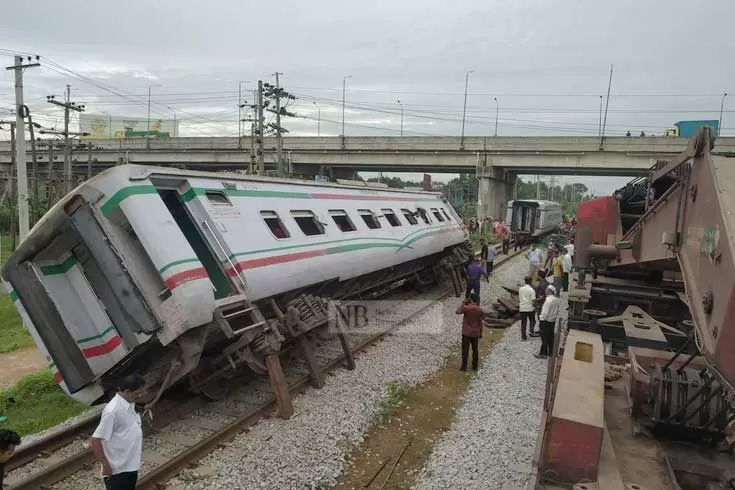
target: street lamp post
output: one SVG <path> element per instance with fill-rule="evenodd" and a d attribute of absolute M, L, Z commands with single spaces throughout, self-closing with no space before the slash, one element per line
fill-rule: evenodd
<path fill-rule="evenodd" d="M 346 84 L 346 80 L 350 78 L 352 78 L 351 74 L 350 76 L 347 76 L 343 77 L 343 81 L 342 114 L 342 136 L 344 139 L 345 133 L 345 104 Z"/>
<path fill-rule="evenodd" d="M 403 105 L 400 100 L 400 99 L 396 100 L 400 107 L 400 135 L 403 136 L 403 120 L 404 118 Z"/>
<path fill-rule="evenodd" d="M 150 132 L 150 122 L 151 92 L 151 88 L 154 87 L 159 87 L 162 85 L 149 85 L 148 90 L 148 107 L 147 122 L 147 126 L 146 137 L 148 137 Z"/>
<path fill-rule="evenodd" d="M 718 132 L 717 136 L 721 135 L 722 128 L 722 124 L 723 112 L 725 100 L 727 96 L 727 92 L 724 92 L 721 101 L 721 105 L 719 121 L 718 126 Z"/>
<path fill-rule="evenodd" d="M 495 124 L 494 137 L 498 137 L 498 122 L 499 108 L 499 104 L 498 100 L 495 96 L 493 99 L 496 105 L 496 113 Z"/>
<path fill-rule="evenodd" d="M 470 70 L 466 72 L 465 90 L 464 95 L 463 115 L 462 122 L 461 141 L 460 146 L 463 150 L 464 146 L 464 142 L 465 122 L 466 110 L 467 100 L 468 84 L 469 74 L 475 70 Z"/>
<path fill-rule="evenodd" d="M 320 135 L 320 107 L 315 100 L 314 102 L 313 100 L 313 104 L 317 107 L 318 111 L 318 116 L 317 123 L 318 123 L 317 127 L 318 133 L 318 138 Z"/>

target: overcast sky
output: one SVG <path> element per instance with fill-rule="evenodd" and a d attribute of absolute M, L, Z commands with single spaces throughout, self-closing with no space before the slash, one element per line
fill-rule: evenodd
<path fill-rule="evenodd" d="M 681 119 L 718 119 L 723 92 L 735 92 L 731 0 L 696 2 L 690 0 L 544 1 L 520 0 L 375 0 L 363 2 L 329 0 L 260 2 L 171 0 L 111 2 L 87 0 L 35 0 L 31 2 L 4 2 L 0 25 L 0 53 L 7 65 L 12 64 L 11 50 L 41 55 L 41 67 L 25 71 L 26 102 L 40 123 L 62 128 L 61 110 L 46 103 L 46 95 L 62 95 L 67 83 L 72 85 L 72 101 L 85 104 L 88 113 L 146 118 L 148 86 L 152 85 L 152 117 L 180 120 L 180 136 L 232 135 L 238 134 L 238 81 L 246 81 L 243 96 L 249 103 L 258 78 L 273 84 L 272 72 L 282 72 L 281 84 L 298 99 L 288 108 L 300 117 L 283 121 L 293 135 L 316 135 L 319 104 L 322 136 L 341 134 L 343 79 L 346 75 L 346 135 L 400 135 L 402 101 L 404 135 L 460 135 L 466 72 L 470 73 L 465 133 L 469 135 L 493 135 L 497 108 L 499 135 L 598 135 L 601 95 L 606 95 L 611 63 L 614 70 L 605 134 L 659 134 Z M 13 103 L 13 72 L 0 73 L 0 119 L 7 119 Z M 726 98 L 722 134 L 735 134 L 735 102 Z M 604 193 L 618 186 L 620 179 L 577 179 Z"/>

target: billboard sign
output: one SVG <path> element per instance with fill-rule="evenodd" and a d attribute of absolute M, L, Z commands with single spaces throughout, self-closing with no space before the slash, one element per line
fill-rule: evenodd
<path fill-rule="evenodd" d="M 79 117 L 80 123 L 80 131 L 90 134 L 84 139 L 115 139 L 153 137 L 173 137 L 178 136 L 178 121 L 154 118 L 150 118 L 150 131 L 148 124 L 148 119 L 142 118 L 121 117 L 105 115 L 99 115 L 82 113 Z"/>

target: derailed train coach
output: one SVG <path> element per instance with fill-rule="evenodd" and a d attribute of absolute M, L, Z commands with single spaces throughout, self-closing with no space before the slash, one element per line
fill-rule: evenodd
<path fill-rule="evenodd" d="M 27 328 L 63 390 L 75 399 L 92 405 L 109 397 L 116 379 L 133 371 L 144 372 L 149 392 L 143 402 L 154 403 L 169 386 L 185 381 L 204 395 L 215 381 L 246 368 L 265 375 L 265 355 L 276 353 L 300 336 L 324 326 L 331 300 L 357 298 L 397 282 L 435 283 L 450 274 L 457 280 L 459 270 L 473 252 L 458 215 L 441 194 L 390 189 L 358 183 L 340 184 L 126 165 L 112 168 L 83 183 L 49 210 L 12 254 L 2 271 L 3 281 Z"/>
<path fill-rule="evenodd" d="M 521 245 L 550 233 L 558 229 L 561 224 L 563 219 L 562 208 L 560 204 L 552 201 L 538 200 L 512 200 L 508 202 L 506 222 L 516 242 Z"/>

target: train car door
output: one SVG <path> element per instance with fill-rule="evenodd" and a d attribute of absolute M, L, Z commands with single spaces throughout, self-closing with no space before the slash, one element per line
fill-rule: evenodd
<path fill-rule="evenodd" d="M 220 299 L 238 293 L 237 289 L 227 274 L 225 266 L 229 261 L 225 251 L 221 249 L 221 243 L 212 235 L 207 236 L 209 225 L 204 222 L 200 224 L 185 201 L 178 189 L 157 187 L 158 192 L 169 211 L 197 256 L 208 275 L 214 289 L 215 299 Z"/>

